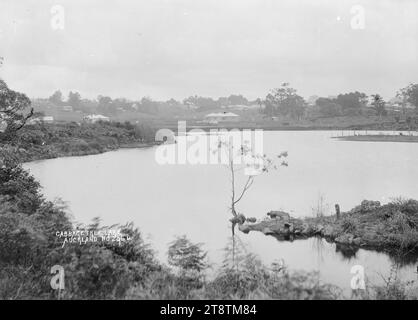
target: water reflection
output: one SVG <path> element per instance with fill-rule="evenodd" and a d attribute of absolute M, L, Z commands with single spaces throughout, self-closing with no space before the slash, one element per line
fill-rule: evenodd
<path fill-rule="evenodd" d="M 359 250 L 359 248 L 351 246 L 339 244 L 336 244 L 335 249 L 336 252 L 340 254 L 341 254 L 342 257 L 350 261 L 350 260 L 355 259 Z"/>
<path fill-rule="evenodd" d="M 45 196 L 50 200 L 60 197 L 67 202 L 75 220 L 88 224 L 95 216 L 100 216 L 104 224 L 109 225 L 133 221 L 158 253 L 158 259 L 166 260 L 167 245 L 177 235 L 186 234 L 190 240 L 196 243 L 203 243 L 215 268 L 222 264 L 224 256 L 222 250 L 231 234 L 231 229 L 227 222 L 229 218 L 230 188 L 229 174 L 224 166 L 210 165 L 159 165 L 155 160 L 155 149 L 135 149 L 115 151 L 95 156 L 64 158 L 25 164 L 41 183 Z M 289 152 L 289 166 L 277 172 L 259 177 L 245 199 L 240 202 L 240 209 L 245 215 L 262 219 L 270 210 L 280 210 L 288 212 L 295 217 L 309 216 L 318 199 L 318 193 L 325 196 L 325 205 L 339 203 L 342 211 L 349 210 L 365 199 L 378 200 L 385 203 L 400 195 L 407 198 L 418 198 L 416 191 L 418 144 L 398 143 L 379 143 L 340 141 L 331 138 L 337 132 L 323 131 L 264 132 L 264 149 L 267 155 L 277 154 L 284 150 Z M 350 289 L 350 270 L 353 264 L 363 264 L 368 276 L 382 282 L 377 273 L 387 274 L 394 262 L 399 263 L 401 272 L 407 279 L 411 274 L 415 280 L 417 256 L 410 254 L 401 257 L 360 249 L 355 252 L 317 238 L 302 240 L 277 241 L 274 237 L 252 232 L 239 237 L 247 244 L 248 250 L 260 257 L 265 266 L 282 259 L 291 270 L 318 271 L 323 281 Z"/>

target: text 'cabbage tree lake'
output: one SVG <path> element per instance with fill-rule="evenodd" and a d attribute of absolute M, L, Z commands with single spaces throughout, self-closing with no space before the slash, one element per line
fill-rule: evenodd
<path fill-rule="evenodd" d="M 62 198 L 68 205 L 68 210 L 76 221 L 88 223 L 95 217 L 100 217 L 105 225 L 133 221 L 156 251 L 163 262 L 166 258 L 167 245 L 178 235 L 185 235 L 194 242 L 202 242 L 209 253 L 210 262 L 218 266 L 223 260 L 223 250 L 228 244 L 231 234 L 229 205 L 231 196 L 230 175 L 225 165 L 195 165 L 187 164 L 159 165 L 155 160 L 155 148 L 141 149 L 126 149 L 93 156 L 64 158 L 33 162 L 25 165 L 40 182 L 48 199 Z M 334 205 L 339 204 L 342 211 L 348 211 L 365 199 L 386 203 L 397 197 L 418 198 L 415 180 L 418 181 L 418 144 L 408 143 L 339 141 L 330 137 L 341 135 L 341 131 L 271 131 L 263 133 L 264 152 L 272 157 L 284 151 L 288 151 L 287 166 L 256 177 L 253 186 L 239 204 L 238 209 L 248 217 L 265 218 L 267 212 L 274 210 L 283 210 L 295 217 L 313 216 L 313 210 L 320 202 L 324 211 L 329 214 L 334 213 Z M 349 256 L 339 251 L 336 245 L 316 238 L 291 242 L 280 242 L 273 237 L 257 233 L 244 234 L 237 232 L 247 251 L 257 254 L 267 264 L 283 259 L 290 270 L 319 271 L 323 281 L 335 284 L 346 289 L 350 289 L 351 267 L 358 264 L 363 265 L 370 282 L 382 282 L 380 275 L 388 275 L 392 262 L 388 255 L 361 249 Z M 414 260 L 402 266 L 401 273 L 406 280 L 416 278 Z M 245 182 L 243 174 L 238 182 Z"/>

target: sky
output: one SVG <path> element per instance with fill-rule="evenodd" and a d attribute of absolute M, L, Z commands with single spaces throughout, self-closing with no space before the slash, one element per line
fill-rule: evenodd
<path fill-rule="evenodd" d="M 194 94 L 215 97 L 242 94 L 250 99 L 265 97 L 270 90 L 287 81 L 305 98 L 313 95 L 326 96 L 358 90 L 369 94 L 380 93 L 386 99 L 393 97 L 398 89 L 418 80 L 418 1 L 414 0 L 161 0 L 18 0 L 0 0 L 0 55 L 4 60 L 0 75 L 12 89 L 26 93 L 30 97 L 48 97 L 58 88 L 66 95 L 70 90 L 80 92 L 83 97 L 93 98 L 99 95 L 139 99 L 145 95 L 156 100 L 181 99 Z"/>

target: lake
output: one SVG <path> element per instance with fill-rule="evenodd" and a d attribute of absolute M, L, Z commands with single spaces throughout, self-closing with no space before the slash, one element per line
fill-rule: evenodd
<path fill-rule="evenodd" d="M 41 183 L 45 196 L 50 200 L 60 198 L 68 204 L 68 210 L 76 221 L 87 223 L 99 216 L 106 225 L 133 221 L 153 247 L 162 261 L 166 260 L 167 247 L 176 235 L 187 235 L 192 241 L 204 243 L 204 248 L 209 251 L 209 259 L 215 266 L 223 260 L 223 248 L 227 245 L 231 232 L 228 220 L 231 216 L 228 210 L 231 193 L 229 170 L 223 165 L 199 165 L 183 164 L 159 165 L 155 159 L 156 148 L 126 149 L 92 156 L 61 158 L 24 164 Z M 284 210 L 296 217 L 312 216 L 314 208 L 320 203 L 324 211 L 331 214 L 337 202 L 343 211 L 349 210 L 365 199 L 376 200 L 386 203 L 399 196 L 418 199 L 416 184 L 418 180 L 418 144 L 385 142 L 361 142 L 339 141 L 330 137 L 341 135 L 341 131 L 266 131 L 263 136 L 265 154 L 273 156 L 288 151 L 288 166 L 256 177 L 253 185 L 238 206 L 239 211 L 250 217 L 261 219 L 271 210 Z M 300 240 L 292 242 L 279 242 L 275 238 L 258 233 L 238 234 L 248 251 L 256 253 L 265 264 L 282 259 L 291 270 L 319 271 L 322 280 L 349 290 L 351 277 L 350 270 L 352 266 L 359 264 L 364 266 L 366 275 L 373 284 L 382 283 L 381 277 L 389 274 L 392 261 L 386 254 L 362 250 L 348 256 L 337 250 L 336 245 L 317 239 Z M 404 264 L 400 272 L 404 279 L 416 279 L 415 269 L 417 260 Z M 238 183 L 244 183 L 245 175 L 240 175 Z"/>

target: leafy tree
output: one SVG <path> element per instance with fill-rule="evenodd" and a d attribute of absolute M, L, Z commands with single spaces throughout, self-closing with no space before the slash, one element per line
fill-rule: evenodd
<path fill-rule="evenodd" d="M 200 272 L 207 268 L 208 266 L 205 260 L 208 253 L 202 250 L 202 244 L 194 244 L 184 236 L 175 238 L 177 239 L 171 243 L 170 243 L 168 251 L 168 260 L 169 264 L 180 269 L 181 272 L 194 271 Z"/>
<path fill-rule="evenodd" d="M 99 112 L 106 114 L 114 114 L 116 110 L 113 105 L 113 102 L 111 98 L 107 96 L 103 96 L 99 95 L 97 99 L 98 101 L 98 108 Z"/>
<path fill-rule="evenodd" d="M 219 107 L 226 106 L 228 106 L 230 103 L 228 98 L 226 97 L 219 97 L 217 101 L 216 102 Z"/>
<path fill-rule="evenodd" d="M 263 108 L 264 101 L 260 98 L 258 98 L 254 100 L 253 103 L 258 105 L 259 107 L 258 111 L 259 113 L 263 113 L 266 111 Z"/>
<path fill-rule="evenodd" d="M 32 117 L 34 112 L 33 108 L 30 108 L 31 105 L 31 101 L 25 94 L 14 91 L 9 89 L 7 85 L 4 81 L 0 79 L 0 140 L 4 141 L 13 139 L 18 131 L 23 128 L 28 120 Z M 27 114 L 25 110 L 30 109 Z"/>
<path fill-rule="evenodd" d="M 417 112 L 418 110 L 418 84 L 414 84 L 410 83 L 407 87 L 401 89 L 397 94 L 397 96 L 402 98 L 402 100 L 410 103 L 415 106 Z"/>
<path fill-rule="evenodd" d="M 340 105 L 343 109 L 344 114 L 347 115 L 356 115 L 361 114 L 361 110 L 367 103 L 367 95 L 363 93 L 356 91 L 357 92 L 353 92 L 345 94 L 339 94 L 335 100 L 334 102 Z"/>
<path fill-rule="evenodd" d="M 63 96 L 61 91 L 58 90 L 54 92 L 53 95 L 48 98 L 49 101 L 57 106 L 61 105 L 63 101 Z"/>
<path fill-rule="evenodd" d="M 280 88 L 273 89 L 266 97 L 266 106 L 265 113 L 271 116 L 274 115 L 288 116 L 294 119 L 300 120 L 304 114 L 306 106 L 304 99 L 296 93 L 296 89 L 290 87 L 288 83 L 283 83 Z"/>
<path fill-rule="evenodd" d="M 320 115 L 324 117 L 332 117 L 341 116 L 342 114 L 342 108 L 339 104 L 335 103 L 332 99 L 319 97 L 315 103 L 319 110 Z"/>
<path fill-rule="evenodd" d="M 81 106 L 81 96 L 78 92 L 74 92 L 70 91 L 68 97 L 68 104 L 72 106 L 74 109 L 79 110 L 80 110 Z"/>
<path fill-rule="evenodd" d="M 374 94 L 376 95 L 372 95 L 373 99 L 372 105 L 373 111 L 374 109 L 376 113 L 380 118 L 383 116 L 387 115 L 387 111 L 385 108 L 385 104 L 386 104 L 382 97 L 378 94 Z"/>
<path fill-rule="evenodd" d="M 248 101 L 244 96 L 240 95 L 230 95 L 228 98 L 229 104 L 232 105 L 248 105 Z"/>
<path fill-rule="evenodd" d="M 194 105 L 199 107 L 200 109 L 205 110 L 213 109 L 219 107 L 218 103 L 211 98 L 209 97 L 202 97 L 195 95 L 196 96 L 191 96 L 183 100 L 183 104 L 188 105 Z"/>
<path fill-rule="evenodd" d="M 169 99 L 167 102 L 166 100 L 166 104 L 168 104 L 170 106 L 179 106 L 181 103 L 173 98 Z"/>
<path fill-rule="evenodd" d="M 152 114 L 158 114 L 159 110 L 159 106 L 158 102 L 152 100 L 151 98 L 147 97 L 143 97 L 141 100 L 140 109 L 142 112 Z"/>

